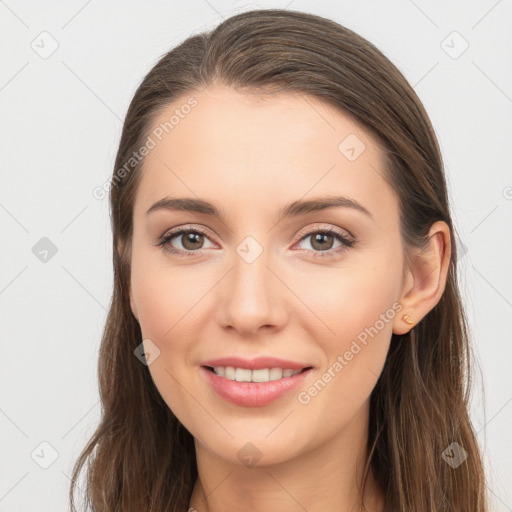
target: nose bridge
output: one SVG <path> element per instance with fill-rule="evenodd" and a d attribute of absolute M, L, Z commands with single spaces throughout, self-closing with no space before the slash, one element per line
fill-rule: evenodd
<path fill-rule="evenodd" d="M 267 250 L 252 237 L 247 237 L 237 247 L 232 259 L 232 269 L 223 281 L 219 302 L 220 318 L 224 326 L 230 325 L 238 330 L 253 334 L 260 326 L 276 326 L 283 320 L 284 302 L 282 286 L 275 277 L 268 267 L 272 268 L 271 251 Z"/>

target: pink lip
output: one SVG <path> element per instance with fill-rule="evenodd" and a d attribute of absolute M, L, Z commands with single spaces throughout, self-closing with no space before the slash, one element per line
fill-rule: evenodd
<path fill-rule="evenodd" d="M 306 377 L 314 370 L 311 368 L 291 377 L 281 379 L 262 383 L 242 382 L 232 381 L 220 376 L 203 366 L 200 366 L 200 372 L 218 395 L 228 401 L 235 404 L 248 407 L 260 407 L 265 406 L 289 393 L 303 382 Z M 277 367 L 295 369 L 281 363 L 277 365 L 260 365 L 259 368 Z M 226 364 L 215 364 L 215 366 L 237 366 L 230 364 Z M 248 367 L 243 364 L 237 363 L 239 367 Z M 206 366 L 213 366 L 209 364 Z"/>
<path fill-rule="evenodd" d="M 273 368 L 292 369 L 292 370 L 303 369 L 312 366 L 312 365 L 272 357 L 260 356 L 250 360 L 238 357 L 228 357 L 220 358 L 203 362 L 202 365 L 211 367 L 220 366 L 224 367 L 231 366 L 237 368 L 242 368 L 254 370 L 255 369 Z"/>

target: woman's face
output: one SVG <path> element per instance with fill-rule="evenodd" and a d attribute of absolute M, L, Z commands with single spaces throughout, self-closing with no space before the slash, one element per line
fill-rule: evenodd
<path fill-rule="evenodd" d="M 404 264 L 397 198 L 383 177 L 382 156 L 370 134 L 337 110 L 311 97 L 291 94 L 262 98 L 216 86 L 173 103 L 155 122 L 152 140 L 135 200 L 131 284 L 131 307 L 139 322 L 150 362 L 148 369 L 163 399 L 203 448 L 215 456 L 239 464 L 255 459 L 259 465 L 286 461 L 318 447 L 344 432 L 365 432 L 370 394 L 383 368 L 393 330 L 400 316 Z M 221 367 L 217 376 L 205 367 L 212 359 L 239 358 L 215 363 Z M 272 368 L 306 370 L 291 378 Z M 168 199 L 188 199 L 179 203 L 161 203 Z M 336 206 L 324 208 L 318 205 L 328 200 Z M 191 209 L 201 201 L 212 206 Z M 254 360 L 264 357 L 285 361 Z M 166 236 L 166 245 L 156 245 Z"/>

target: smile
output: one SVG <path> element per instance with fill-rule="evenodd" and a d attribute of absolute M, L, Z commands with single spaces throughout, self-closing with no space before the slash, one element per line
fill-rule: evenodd
<path fill-rule="evenodd" d="M 301 369 L 263 368 L 251 370 L 245 368 L 200 366 L 200 373 L 205 380 L 207 386 L 223 399 L 240 406 L 249 407 L 263 407 L 289 394 L 303 382 L 309 374 L 313 372 L 313 368 L 309 367 Z"/>
<path fill-rule="evenodd" d="M 296 369 L 271 368 L 255 369 L 237 368 L 230 366 L 215 366 L 217 367 L 210 368 L 215 374 L 232 381 L 243 382 L 266 382 L 278 380 L 291 377 L 298 374 L 304 370 Z"/>

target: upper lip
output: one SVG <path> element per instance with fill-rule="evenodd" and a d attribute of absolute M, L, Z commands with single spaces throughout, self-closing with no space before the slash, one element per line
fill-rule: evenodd
<path fill-rule="evenodd" d="M 297 370 L 312 367 L 312 365 L 302 363 L 283 359 L 274 357 L 261 356 L 251 359 L 246 359 L 239 357 L 225 357 L 209 360 L 202 363 L 203 366 L 218 367 L 231 367 L 249 369 L 253 370 L 258 369 L 273 368 L 277 368 Z"/>

